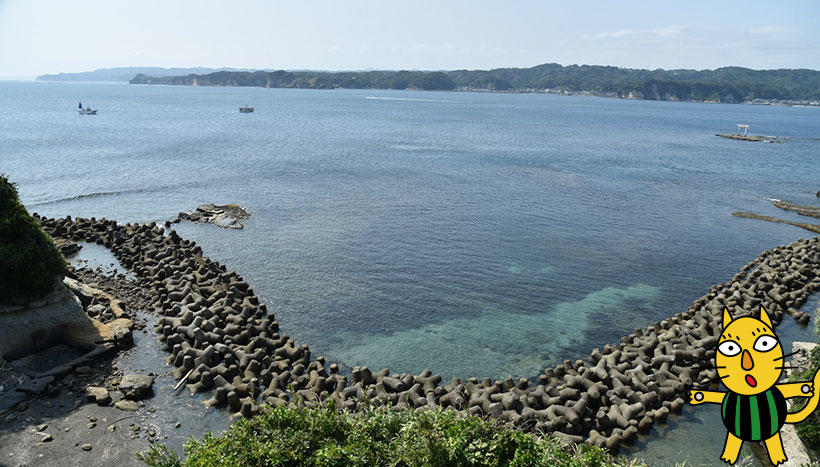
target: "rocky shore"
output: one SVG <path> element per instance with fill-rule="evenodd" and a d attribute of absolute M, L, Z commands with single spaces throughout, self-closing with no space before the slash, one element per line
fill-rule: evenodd
<path fill-rule="evenodd" d="M 176 430 L 176 425 L 159 422 L 150 399 L 153 395 L 153 374 L 135 374 L 120 368 L 120 361 L 131 353 L 131 332 L 142 331 L 146 324 L 139 314 L 153 311 L 157 299 L 155 293 L 121 274 L 105 273 L 101 268 L 71 267 L 65 282 L 80 301 L 86 314 L 91 318 L 116 329 L 117 322 L 134 320 L 129 328 L 124 328 L 116 343 L 74 358 L 81 351 L 60 343 L 27 357 L 0 366 L 0 465 L 63 466 L 70 455 L 73 464 L 82 462 L 86 466 L 138 465 L 134 453 L 145 450 L 152 443 L 166 438 L 166 434 Z M 42 370 L 51 374 L 38 377 Z"/>
<path fill-rule="evenodd" d="M 494 381 L 489 378 L 445 381 L 429 369 L 417 374 L 393 374 L 387 369 L 376 371 L 356 366 L 348 376 L 340 373 L 339 366 L 311 353 L 309 346 L 298 344 L 283 332 L 249 284 L 236 273 L 204 256 L 200 247 L 155 224 L 121 224 L 105 219 L 39 218 L 45 230 L 57 239 L 96 242 L 110 248 L 119 261 L 137 276 L 141 287 L 152 291 L 157 298 L 160 316 L 156 329 L 177 380 L 183 380 L 190 392 L 212 394 L 206 405 L 224 407 L 239 416 L 250 417 L 259 411 L 259 404 L 316 406 L 332 399 L 337 407 L 354 411 L 363 404 L 388 405 L 394 410 L 442 407 L 511 422 L 525 430 L 551 432 L 569 440 L 603 446 L 615 451 L 621 446 L 683 408 L 686 394 L 691 387 L 705 387 L 717 383 L 717 372 L 710 367 L 725 305 L 736 316 L 766 306 L 776 324 L 787 314 L 805 325 L 811 316 L 797 309 L 820 287 L 820 238 L 804 239 L 763 252 L 726 283 L 715 285 L 684 312 L 623 337 L 619 344 L 594 349 L 586 360 L 566 361 L 529 379 Z"/>
<path fill-rule="evenodd" d="M 762 220 L 775 223 L 782 223 L 802 228 L 815 233 L 820 233 L 820 225 L 791 221 L 763 215 L 747 212 L 732 212 L 733 217 L 734 216 Z M 801 205 L 776 199 L 768 199 L 774 206 L 787 211 L 792 211 L 802 216 L 816 217 L 820 219 L 820 208 L 811 206 Z M 817 195 L 820 196 L 820 191 Z"/>
<path fill-rule="evenodd" d="M 198 207 L 190 213 L 180 212 L 174 223 L 184 220 L 188 220 L 197 223 L 211 223 L 220 227 L 235 229 L 242 229 L 244 226 L 242 222 L 250 217 L 250 212 L 235 204 L 220 205 L 206 204 Z"/>

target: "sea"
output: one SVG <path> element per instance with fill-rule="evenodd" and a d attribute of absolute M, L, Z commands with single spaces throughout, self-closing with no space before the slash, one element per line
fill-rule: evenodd
<path fill-rule="evenodd" d="M 820 207 L 820 108 L 644 101 L 544 94 L 150 86 L 106 83 L 0 82 L 0 171 L 16 183 L 27 210 L 51 217 L 105 217 L 122 222 L 166 222 L 204 203 L 238 203 L 253 213 L 241 231 L 181 221 L 172 228 L 247 280 L 279 321 L 282 332 L 348 370 L 357 365 L 418 373 L 427 368 L 446 377 L 535 378 L 546 366 L 587 357 L 593 348 L 618 343 L 621 336 L 685 310 L 714 284 L 725 282 L 764 250 L 814 235 L 797 227 L 731 216 L 732 211 L 746 211 L 799 222 L 819 222 L 772 207 L 771 198 Z M 719 413 L 688 406 L 682 414 L 640 441 L 633 454 L 658 464 L 682 458 L 695 465 L 715 462 L 722 447 Z M 733 133 L 738 123 L 751 124 L 750 133 L 782 137 L 783 143 L 744 142 L 718 138 L 715 133 Z M 785 339 L 814 340 L 813 324 L 803 327 L 784 319 Z M 78 115 L 79 103 L 98 110 L 97 115 Z M 815 296 L 802 310 L 813 312 L 820 300 Z M 254 113 L 238 113 L 241 105 L 255 106 Z"/>

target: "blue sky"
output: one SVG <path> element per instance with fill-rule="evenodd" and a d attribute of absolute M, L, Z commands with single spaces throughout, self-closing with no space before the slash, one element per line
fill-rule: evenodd
<path fill-rule="evenodd" d="M 711 68 L 734 65 L 760 69 L 779 68 L 820 68 L 820 1 L 608 1 L 425 1 L 400 2 L 345 0 L 268 1 L 0 0 L 0 77 L 31 77 L 42 73 L 82 71 L 105 67 L 147 65 L 340 70 L 383 69 L 435 69 L 525 67 L 547 62 L 612 65 L 635 68 Z"/>

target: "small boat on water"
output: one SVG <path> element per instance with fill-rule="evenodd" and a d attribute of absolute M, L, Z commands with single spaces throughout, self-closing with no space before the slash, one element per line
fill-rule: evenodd
<path fill-rule="evenodd" d="M 78 108 L 78 113 L 81 115 L 94 115 L 98 114 L 96 109 L 92 109 L 89 107 L 83 107 L 81 102 L 80 101 Z"/>
<path fill-rule="evenodd" d="M 251 113 L 255 111 L 254 107 L 248 106 L 247 105 L 239 107 L 239 112 L 242 113 Z"/>

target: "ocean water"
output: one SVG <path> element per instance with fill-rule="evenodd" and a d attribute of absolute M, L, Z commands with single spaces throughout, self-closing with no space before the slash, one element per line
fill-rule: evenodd
<path fill-rule="evenodd" d="M 426 367 L 449 377 L 534 377 L 547 365 L 587 356 L 592 348 L 618 342 L 622 335 L 684 310 L 712 285 L 727 280 L 763 250 L 812 234 L 799 228 L 730 216 L 732 211 L 748 211 L 804 222 L 813 220 L 773 208 L 767 197 L 820 206 L 820 109 L 810 108 L 660 102 L 540 95 L 354 90 L 311 90 L 137 86 L 115 84 L 0 82 L 0 171 L 18 183 L 22 200 L 30 211 L 50 216 L 108 217 L 123 222 L 165 221 L 202 203 L 240 203 L 253 213 L 241 232 L 182 222 L 173 228 L 202 246 L 204 253 L 238 271 L 266 302 L 286 333 L 334 362 L 417 373 Z M 733 132 L 737 123 L 750 123 L 752 133 L 788 137 L 783 144 L 739 142 L 714 137 L 716 132 Z M 77 115 L 77 101 L 100 110 L 97 116 Z M 237 112 L 243 103 L 257 107 L 252 115 Z"/>

